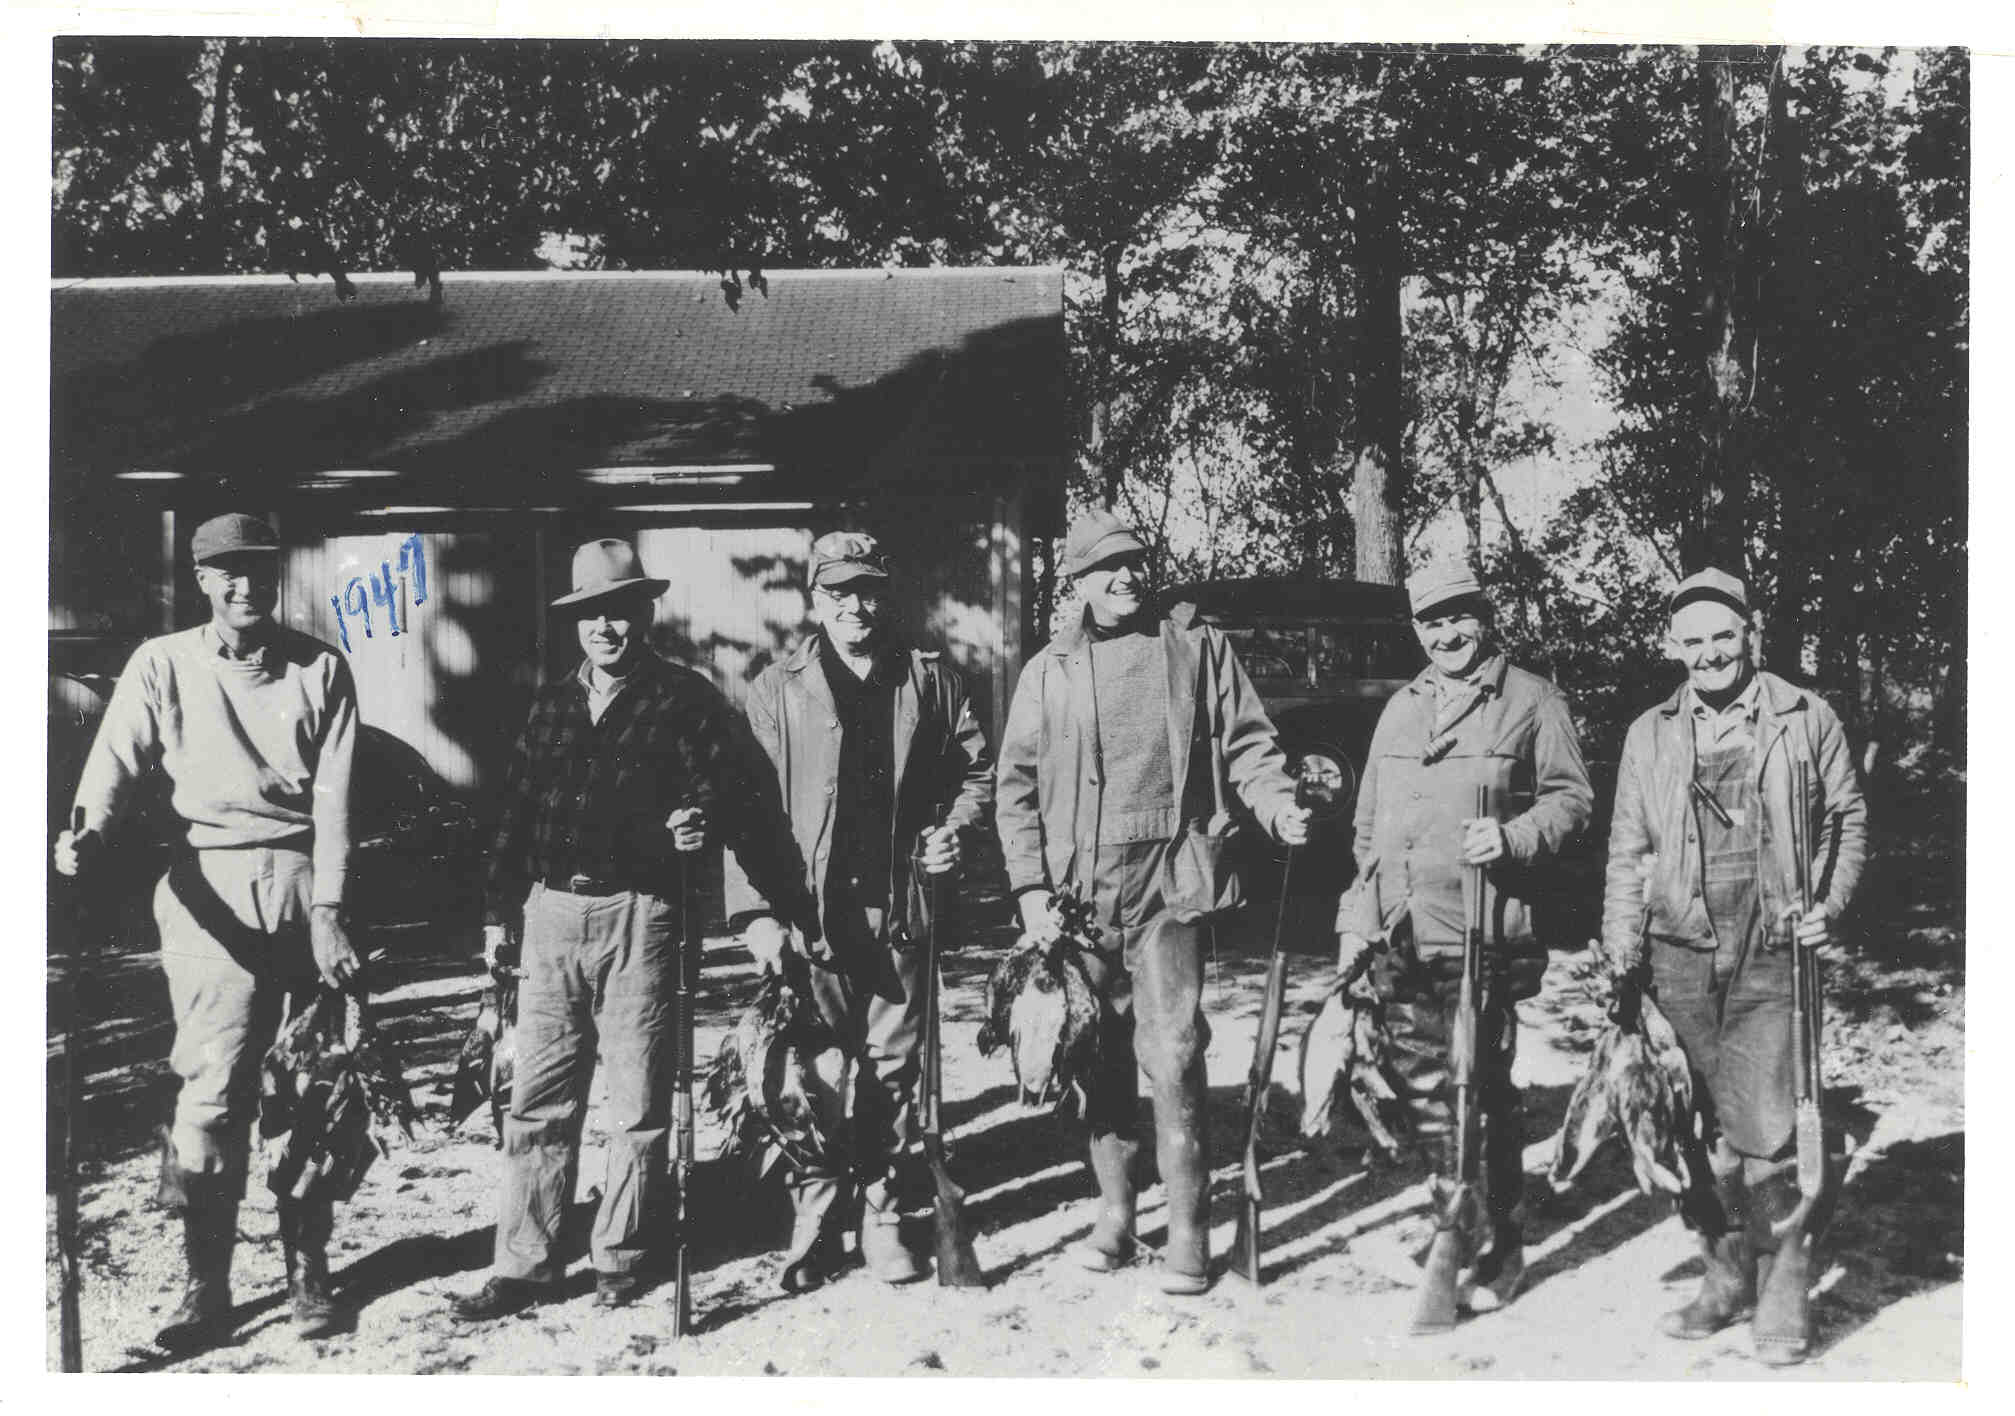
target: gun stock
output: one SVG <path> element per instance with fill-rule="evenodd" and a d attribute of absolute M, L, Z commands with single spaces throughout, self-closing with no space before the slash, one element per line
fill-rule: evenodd
<path fill-rule="evenodd" d="M 942 1065 L 939 951 L 942 918 L 940 876 L 928 876 L 928 915 L 924 960 L 926 997 L 922 1066 L 923 1097 L 921 1130 L 926 1161 L 933 1179 L 934 1256 L 938 1285 L 948 1287 L 987 1287 L 986 1275 L 977 1258 L 964 1208 L 964 1192 L 949 1172 L 942 1130 Z M 920 849 L 912 870 L 922 870 Z M 941 812 L 938 825 L 946 819 Z"/>
<path fill-rule="evenodd" d="M 1296 847 L 1290 846 L 1283 866 L 1281 892 L 1268 969 L 1262 997 L 1262 1009 L 1247 1083 L 1245 1139 L 1242 1169 L 1242 1191 L 1231 1266 L 1255 1286 L 1262 1284 L 1261 1249 L 1262 1212 L 1265 1200 L 1259 1166 L 1260 1133 L 1267 1104 L 1284 1003 L 1287 963 L 1282 947 Z"/>
<path fill-rule="evenodd" d="M 691 874 L 692 860 L 689 854 L 679 861 L 679 934 L 674 997 L 674 1084 L 673 1106 L 675 1134 L 676 1230 L 673 1336 L 679 1339 L 692 1330 L 693 1318 L 689 1201 L 694 1171 L 695 1123 L 692 1099 L 694 1064 L 694 1016 L 692 978 L 701 945 L 693 925 Z"/>
<path fill-rule="evenodd" d="M 1798 1183 L 1802 1199 L 1798 1216 L 1800 1224 L 1825 1191 L 1827 1175 L 1827 1145 L 1822 1108 L 1821 1038 L 1823 1019 L 1819 960 L 1797 940 L 1795 925 L 1790 942 L 1793 975 L 1792 1004 L 1794 1039 L 1798 1054 L 1795 1129 Z M 1809 765 L 1801 759 L 1796 765 L 1796 795 L 1791 816 L 1795 876 L 1800 920 L 1813 908 L 1812 856 L 1807 809 Z"/>

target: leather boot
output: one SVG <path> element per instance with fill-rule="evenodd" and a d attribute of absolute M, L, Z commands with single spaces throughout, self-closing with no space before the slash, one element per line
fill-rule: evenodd
<path fill-rule="evenodd" d="M 1474 1313 L 1498 1311 L 1510 1304 L 1522 1288 L 1526 1273 L 1522 1237 L 1522 1225 L 1516 1218 L 1494 1222 L 1489 1243 L 1477 1257 L 1473 1266 L 1460 1277 L 1457 1290 L 1458 1305 Z"/>
<path fill-rule="evenodd" d="M 1096 1272 L 1112 1272 L 1131 1264 L 1135 1254 L 1136 1191 L 1132 1168 L 1140 1145 L 1136 1140 L 1112 1133 L 1093 1134 L 1089 1141 L 1090 1166 L 1099 1190 L 1099 1214 L 1090 1234 L 1073 1249 L 1073 1255 L 1084 1268 Z"/>
<path fill-rule="evenodd" d="M 222 1341 L 230 1335 L 233 1304 L 228 1283 L 237 1228 L 238 1197 L 234 1183 L 219 1176 L 183 1171 L 172 1174 L 163 1168 L 163 1193 L 172 1195 L 181 1209 L 188 1278 L 180 1304 L 154 1336 L 156 1344 L 166 1351 L 180 1355 L 201 1351 Z"/>
<path fill-rule="evenodd" d="M 1159 1279 L 1160 1291 L 1174 1295 L 1198 1295 L 1209 1288 L 1209 1172 L 1205 1110 L 1205 1073 L 1200 1059 L 1180 1080 L 1175 1088 L 1157 1091 L 1154 1108 L 1158 1159 L 1168 1208 L 1168 1232 Z"/>
<path fill-rule="evenodd" d="M 914 1282 L 926 1276 L 929 1267 L 907 1244 L 901 1230 L 901 1208 L 896 1187 L 889 1178 L 869 1183 L 862 1192 L 863 1206 L 860 1240 L 862 1258 L 871 1273 L 885 1283 L 896 1285 Z"/>
<path fill-rule="evenodd" d="M 1799 1364 L 1808 1357 L 1812 1340 L 1809 1293 L 1814 1236 L 1802 1230 L 1779 1236 L 1776 1227 L 1801 1215 L 1802 1201 L 1794 1171 L 1787 1162 L 1750 1181 L 1752 1217 L 1750 1233 L 1758 1259 L 1757 1298 L 1751 1329 L 1755 1356 L 1767 1365 L 1786 1366 Z"/>
<path fill-rule="evenodd" d="M 817 1288 L 840 1271 L 844 1261 L 834 1214 L 840 1195 L 840 1180 L 832 1176 L 799 1176 L 791 1184 L 794 1218 L 793 1235 L 778 1282 L 786 1293 L 805 1292 Z"/>
<path fill-rule="evenodd" d="M 277 1202 L 278 1223 L 286 1257 L 293 1326 L 296 1336 L 305 1340 L 327 1336 L 343 1328 L 346 1316 L 333 1294 L 328 1268 L 327 1247 L 333 1226 L 332 1206 L 327 1201 L 282 1199 Z"/>

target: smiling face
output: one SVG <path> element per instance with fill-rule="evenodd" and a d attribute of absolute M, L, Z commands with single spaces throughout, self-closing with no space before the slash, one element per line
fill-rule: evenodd
<path fill-rule="evenodd" d="M 1444 674 L 1455 678 L 1468 673 L 1484 658 L 1488 647 L 1487 629 L 1478 605 L 1474 600 L 1458 600 L 1430 608 L 1426 614 L 1415 619 L 1414 625 L 1417 637 L 1432 663 Z"/>
<path fill-rule="evenodd" d="M 1751 629 L 1746 619 L 1730 606 L 1713 600 L 1699 599 L 1683 605 L 1671 618 L 1668 641 L 1669 652 L 1685 666 L 1691 685 L 1701 695 L 1716 696 L 1739 691 L 1752 670 Z"/>
<path fill-rule="evenodd" d="M 843 654 L 857 656 L 870 651 L 881 627 L 886 603 L 886 582 L 872 577 L 855 577 L 835 586 L 817 586 L 812 591 L 813 616 L 833 646 Z"/>
<path fill-rule="evenodd" d="M 1140 612 L 1146 603 L 1147 590 L 1145 557 L 1137 552 L 1130 552 L 1100 562 L 1082 572 L 1077 580 L 1082 599 L 1099 625 L 1110 626 L 1120 623 Z"/>
<path fill-rule="evenodd" d="M 237 634 L 259 631 L 271 623 L 278 599 L 278 557 L 268 552 L 247 552 L 223 555 L 196 566 L 197 583 L 211 605 L 214 623 Z"/>
<path fill-rule="evenodd" d="M 585 605 L 577 620 L 577 634 L 588 663 L 606 673 L 620 675 L 625 672 L 644 643 L 652 621 L 651 602 L 647 596 L 639 593 L 607 596 Z"/>

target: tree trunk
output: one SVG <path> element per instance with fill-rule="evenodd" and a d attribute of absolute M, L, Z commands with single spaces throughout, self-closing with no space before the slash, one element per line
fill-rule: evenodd
<path fill-rule="evenodd" d="M 207 133 L 199 133 L 194 144 L 195 168 L 203 193 L 203 240 L 206 248 L 198 254 L 198 266 L 221 272 L 227 269 L 229 257 L 229 226 L 226 194 L 223 178 L 227 152 L 232 88 L 240 58 L 241 41 L 227 38 L 221 41 L 208 109 Z"/>
<path fill-rule="evenodd" d="M 1403 275 L 1397 214 L 1388 167 L 1375 170 L 1365 191 L 1357 236 L 1359 312 L 1353 428 L 1355 440 L 1354 514 L 1356 579 L 1370 583 L 1396 586 L 1403 579 L 1403 503 L 1404 497 L 1402 377 L 1403 331 L 1400 302 Z"/>
<path fill-rule="evenodd" d="M 1764 660 L 1778 672 L 1801 676 L 1807 623 L 1806 608 L 1812 572 L 1810 548 L 1818 516 L 1813 493 L 1819 431 L 1807 421 L 1781 445 L 1772 477 L 1778 505 L 1777 532 L 1772 548 L 1775 565 L 1774 589 L 1765 626 Z M 1770 85 L 1768 166 L 1773 217 L 1761 280 L 1767 283 L 1758 300 L 1759 313 L 1765 307 L 1781 313 L 1811 309 L 1809 251 L 1795 247 L 1804 193 L 1802 135 L 1788 102 L 1789 84 L 1778 74 L 1774 49 Z M 1760 351 L 1755 358 L 1757 380 L 1765 398 L 1781 405 L 1785 379 L 1803 377 L 1781 357 L 1789 343 L 1781 325 L 1772 327 L 1780 355 L 1769 378 L 1763 370 L 1773 367 Z"/>
<path fill-rule="evenodd" d="M 1682 548 L 1682 566 L 1688 574 L 1711 563 L 1741 576 L 1746 570 L 1747 471 L 1740 452 L 1740 419 L 1745 380 L 1735 309 L 1737 267 L 1734 165 L 1736 78 L 1725 46 L 1703 46 L 1698 60 L 1699 202 L 1696 214 L 1697 287 L 1702 344 L 1701 445 L 1696 523 L 1689 528 L 1691 544 Z"/>
<path fill-rule="evenodd" d="M 1111 441 L 1121 307 L 1120 243 L 1110 241 L 1100 251 L 1101 292 L 1099 333 L 1095 342 L 1096 380 L 1091 416 L 1090 455 L 1104 506 L 1109 509 L 1116 506 L 1124 473 Z"/>

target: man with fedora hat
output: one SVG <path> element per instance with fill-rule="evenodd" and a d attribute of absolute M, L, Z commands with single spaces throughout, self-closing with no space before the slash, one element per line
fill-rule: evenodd
<path fill-rule="evenodd" d="M 172 1124 L 163 1134 L 161 1199 L 182 1214 L 188 1279 L 182 1301 L 156 1336 L 173 1353 L 197 1350 L 225 1338 L 231 1327 L 230 1269 L 248 1170 L 261 1063 L 283 1020 L 284 999 L 353 983 L 360 965 L 344 926 L 351 773 L 359 712 L 351 673 L 338 651 L 277 622 L 280 541 L 268 523 L 238 512 L 204 521 L 190 541 L 196 579 L 212 610 L 208 623 L 144 642 L 127 663 L 103 718 L 74 799 L 86 829 L 57 837 L 55 867 L 70 876 L 92 872 L 104 842 L 132 823 L 150 778 L 165 778 L 180 851 L 154 893 L 154 908 L 174 1018 L 171 1064 L 180 1080 Z M 328 1200 L 279 1197 L 276 1211 L 293 1266 L 288 1276 L 294 1326 L 303 1337 L 324 1336 L 341 1322 L 326 1267 L 333 1211 Z"/>
<path fill-rule="evenodd" d="M 652 1242 L 665 1215 L 663 1188 L 670 1126 L 669 1045 L 677 950 L 697 944 L 680 936 L 678 873 L 703 845 L 717 804 L 733 840 L 750 814 L 746 794 L 736 788 L 732 708 L 702 676 L 661 659 L 648 644 L 656 600 L 669 582 L 647 575 L 630 543 L 607 537 L 581 545 L 573 558 L 572 589 L 552 606 L 574 622 L 583 657 L 576 667 L 539 688 L 512 759 L 490 863 L 484 946 L 493 961 L 508 949 L 522 919 L 516 1071 L 502 1135 L 503 1155 L 492 1276 L 478 1292 L 453 1301 L 452 1312 L 466 1322 L 499 1317 L 559 1297 L 562 1265 L 556 1253 L 561 1217 L 574 1189 L 581 1133 L 597 1051 L 603 1064 L 609 1138 L 606 1174 L 590 1240 L 598 1307 L 625 1307 L 643 1291 Z"/>
<path fill-rule="evenodd" d="M 1756 1356 L 1773 1366 L 1795 1364 L 1807 1355 L 1813 1222 L 1781 1235 L 1801 1205 L 1795 1162 L 1791 948 L 1826 948 L 1856 891 L 1866 853 L 1866 808 L 1840 720 L 1819 697 L 1757 667 L 1747 588 L 1730 573 L 1709 567 L 1681 581 L 1668 600 L 1668 653 L 1686 668 L 1687 682 L 1631 725 L 1621 758 L 1609 849 L 1603 927 L 1606 950 L 1627 974 L 1641 964 L 1696 1073 L 1707 1165 L 1679 1206 L 1683 1221 L 1697 1234 L 1705 1266 L 1702 1288 L 1689 1303 L 1659 1320 L 1664 1334 L 1681 1339 L 1707 1339 L 1753 1308 L 1752 1337 Z M 1812 848 L 1816 899 L 1808 912 L 1799 911 L 1793 823 L 1801 812 Z M 1803 763 L 1806 798 L 1796 798 Z"/>
<path fill-rule="evenodd" d="M 1205 1054 L 1209 1031 L 1202 1009 L 1203 961 L 1210 923 L 1237 900 L 1223 847 L 1230 828 L 1229 797 L 1234 791 L 1268 832 L 1289 845 L 1307 840 L 1309 812 L 1297 804 L 1274 729 L 1223 633 L 1197 621 L 1193 605 L 1157 614 L 1146 597 L 1146 550 L 1133 528 L 1109 511 L 1095 510 L 1079 519 L 1067 536 L 1058 569 L 1073 580 L 1084 609 L 1023 667 L 1002 739 L 998 777 L 998 826 L 1011 888 L 1018 897 L 1026 944 L 1043 944 L 1059 936 L 1055 896 L 1067 891 L 1090 903 L 1102 936 L 1084 963 L 1102 997 L 1099 1072 L 1085 1081 L 1083 1112 L 1099 1200 L 1098 1220 L 1075 1257 L 1094 1272 L 1121 1270 L 1136 1254 L 1137 1075 L 1144 1071 L 1151 1091 L 1157 1161 L 1168 1199 L 1168 1236 L 1157 1281 L 1165 1293 L 1195 1295 L 1208 1288 L 1209 1186 Z"/>
<path fill-rule="evenodd" d="M 1410 578 L 1407 589 L 1417 636 L 1431 664 L 1388 702 L 1373 734 L 1355 816 L 1356 879 L 1339 904 L 1340 971 L 1368 961 L 1371 984 L 1383 1000 L 1390 1052 L 1411 1129 L 1437 1181 L 1437 1231 L 1422 1280 L 1415 1332 L 1441 1331 L 1459 1306 L 1495 1307 L 1512 1299 L 1523 1279 L 1521 1097 L 1511 1077 L 1516 1041 L 1515 1001 L 1536 993 L 1545 965 L 1544 944 L 1533 935 L 1532 905 L 1550 862 L 1589 819 L 1593 799 L 1568 701 L 1550 681 L 1511 665 L 1496 647 L 1489 602 L 1467 570 L 1429 570 Z M 1476 1037 L 1482 1131 L 1483 1233 L 1471 1232 L 1453 1206 L 1454 1127 L 1449 1059 L 1471 895 L 1481 879 L 1487 924 Z M 1478 788 L 1485 792 L 1486 812 L 1476 815 Z"/>
<path fill-rule="evenodd" d="M 962 676 L 937 652 L 906 643 L 891 621 L 889 560 L 872 535 L 838 530 L 815 540 L 808 575 L 815 631 L 752 682 L 746 708 L 751 731 L 773 767 L 801 864 L 789 896 L 728 872 L 729 910 L 751 952 L 765 969 L 792 968 L 852 1065 L 851 1155 L 802 1166 L 790 1177 L 797 1222 L 780 1280 L 788 1292 L 815 1287 L 835 1270 L 850 1189 L 861 1201 L 860 1253 L 871 1273 L 888 1283 L 909 1283 L 927 1271 L 898 1224 L 913 1178 L 906 1164 L 926 993 L 921 951 L 910 944 L 913 870 L 947 878 L 961 866 L 964 834 L 982 828 L 993 796 L 992 758 Z"/>

